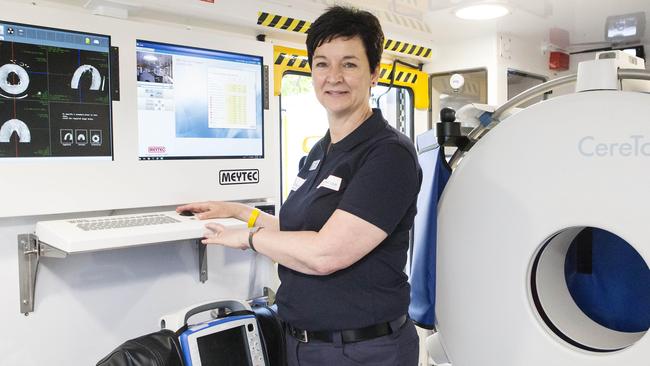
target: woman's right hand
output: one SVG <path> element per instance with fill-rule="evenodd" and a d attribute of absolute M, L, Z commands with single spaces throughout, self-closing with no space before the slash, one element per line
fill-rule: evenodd
<path fill-rule="evenodd" d="M 208 201 L 204 202 L 199 202 L 182 205 L 176 208 L 176 212 L 189 211 L 194 212 L 196 217 L 202 220 L 218 218 L 227 218 L 236 217 L 239 210 L 238 204 L 230 202 L 214 201 Z"/>

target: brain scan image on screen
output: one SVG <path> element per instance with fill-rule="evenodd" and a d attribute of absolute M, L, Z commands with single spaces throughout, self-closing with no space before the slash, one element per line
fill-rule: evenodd
<path fill-rule="evenodd" d="M 21 143 L 31 143 L 31 134 L 29 129 L 25 123 L 17 119 L 13 119 L 4 123 L 0 128 L 0 142 L 4 142 L 9 143 L 14 133 L 17 134 L 18 140 Z"/>
<path fill-rule="evenodd" d="M 73 75 L 70 85 L 71 89 L 79 89 L 82 77 L 90 75 L 91 83 L 88 90 L 96 91 L 103 90 L 104 82 L 103 78 L 98 69 L 91 65 L 80 65 L 76 70 Z"/>
<path fill-rule="evenodd" d="M 0 158 L 84 158 L 89 157 L 112 159 L 111 122 L 111 105 L 108 81 L 110 73 L 109 57 L 110 39 L 106 36 L 79 33 L 70 31 L 7 23 L 0 21 L 0 26 L 9 26 L 20 31 L 6 35 L 0 42 Z M 92 143 L 88 131 L 94 131 Z"/>
<path fill-rule="evenodd" d="M 5 98 L 10 97 L 23 98 L 27 95 L 20 97 L 19 96 L 25 93 L 29 85 L 29 76 L 25 68 L 15 64 L 7 64 L 0 66 L 0 86 L 1 90 L 10 96 L 4 96 Z"/>

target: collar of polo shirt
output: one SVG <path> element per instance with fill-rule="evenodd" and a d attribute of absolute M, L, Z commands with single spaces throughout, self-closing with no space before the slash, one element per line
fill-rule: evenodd
<path fill-rule="evenodd" d="M 353 131 L 337 143 L 331 144 L 331 148 L 336 150 L 349 151 L 360 143 L 371 137 L 380 131 L 384 126 L 384 120 L 380 109 L 373 109 L 372 115 L 363 123 Z M 331 141 L 331 137 L 328 129 L 324 138 L 321 142 L 321 150 L 326 152 Z"/>

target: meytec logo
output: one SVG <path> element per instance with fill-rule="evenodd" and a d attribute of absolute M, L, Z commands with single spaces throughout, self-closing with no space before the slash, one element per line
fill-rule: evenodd
<path fill-rule="evenodd" d="M 259 183 L 259 169 L 250 169 L 246 170 L 242 169 L 240 170 L 223 170 L 219 171 L 219 181 L 220 185 L 247 184 L 254 184 Z"/>

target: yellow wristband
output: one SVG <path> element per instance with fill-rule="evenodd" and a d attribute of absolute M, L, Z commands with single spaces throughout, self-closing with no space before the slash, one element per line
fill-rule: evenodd
<path fill-rule="evenodd" d="M 248 228 L 250 228 L 254 227 L 255 224 L 258 217 L 260 213 L 260 210 L 256 208 L 254 209 L 253 209 L 248 220 L 248 225 L 247 223 Z"/>

